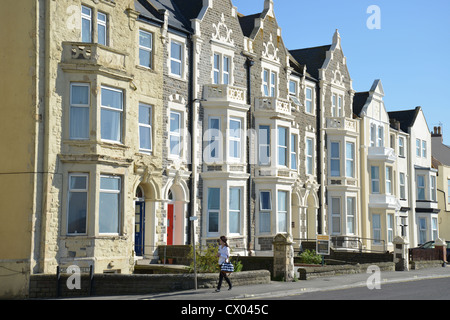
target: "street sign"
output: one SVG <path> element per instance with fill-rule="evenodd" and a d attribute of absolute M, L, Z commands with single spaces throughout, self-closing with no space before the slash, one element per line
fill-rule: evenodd
<path fill-rule="evenodd" d="M 319 255 L 330 255 L 330 236 L 326 235 L 317 235 L 316 248 L 316 253 Z"/>

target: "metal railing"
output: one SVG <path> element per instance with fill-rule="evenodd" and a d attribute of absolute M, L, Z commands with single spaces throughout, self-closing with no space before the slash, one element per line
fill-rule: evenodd
<path fill-rule="evenodd" d="M 333 250 L 346 249 L 351 250 L 362 253 L 383 253 L 387 252 L 387 248 L 386 241 L 381 239 L 368 238 L 353 236 L 330 236 L 330 245 Z M 294 242 L 296 242 L 296 246 L 294 248 L 298 251 L 302 251 L 303 247 L 302 242 L 311 243 L 316 243 L 317 239 L 299 238 L 293 238 Z"/>

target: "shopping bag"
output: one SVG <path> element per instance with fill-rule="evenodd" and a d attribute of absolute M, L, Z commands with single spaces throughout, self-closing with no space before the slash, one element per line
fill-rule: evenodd
<path fill-rule="evenodd" d="M 221 265 L 221 271 L 229 273 L 227 272 L 234 272 L 234 267 L 232 263 L 230 262 L 226 262 Z"/>

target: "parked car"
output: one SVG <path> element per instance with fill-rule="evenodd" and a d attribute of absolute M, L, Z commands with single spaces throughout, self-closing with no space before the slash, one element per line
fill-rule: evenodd
<path fill-rule="evenodd" d="M 428 241 L 423 244 L 419 245 L 419 247 L 413 249 L 434 249 L 435 247 L 435 241 Z M 447 262 L 450 262 L 450 241 L 446 241 L 447 245 L 447 250 L 446 248 L 447 254 Z"/>

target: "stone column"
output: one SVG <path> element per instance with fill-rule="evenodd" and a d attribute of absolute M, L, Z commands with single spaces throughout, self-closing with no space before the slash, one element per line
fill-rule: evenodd
<path fill-rule="evenodd" d="M 394 256 L 395 270 L 398 271 L 409 271 L 409 246 L 405 239 L 402 237 L 398 236 L 396 237 L 395 237 L 393 241 L 394 247 Z"/>
<path fill-rule="evenodd" d="M 294 280 L 294 257 L 293 240 L 291 235 L 287 234 L 279 234 L 275 236 L 273 241 L 274 255 L 274 272 L 273 277 L 276 279 L 284 279 L 284 281 L 289 282 Z"/>

